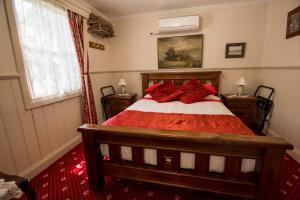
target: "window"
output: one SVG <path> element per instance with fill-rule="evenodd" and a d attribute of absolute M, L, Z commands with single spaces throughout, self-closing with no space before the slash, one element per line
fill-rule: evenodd
<path fill-rule="evenodd" d="M 23 57 L 26 79 L 32 100 L 37 100 L 42 99 L 45 97 L 56 97 L 80 91 L 81 86 L 80 75 L 80 70 L 68 20 L 67 12 L 64 8 L 50 1 L 42 0 L 14 0 L 14 5 L 19 38 Z"/>

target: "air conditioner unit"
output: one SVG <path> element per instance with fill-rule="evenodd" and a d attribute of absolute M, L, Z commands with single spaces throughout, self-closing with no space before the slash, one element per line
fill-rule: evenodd
<path fill-rule="evenodd" d="M 200 26 L 199 20 L 199 16 L 184 16 L 186 17 L 181 17 L 169 18 L 159 19 L 159 33 L 180 32 L 187 31 L 194 31 L 199 30 Z"/>

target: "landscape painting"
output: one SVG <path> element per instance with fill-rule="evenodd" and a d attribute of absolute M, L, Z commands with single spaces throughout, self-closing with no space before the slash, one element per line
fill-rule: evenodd
<path fill-rule="evenodd" d="M 158 68 L 162 69 L 179 68 L 202 68 L 203 42 L 203 35 L 189 35 L 187 36 L 180 36 L 170 37 L 158 38 Z"/>

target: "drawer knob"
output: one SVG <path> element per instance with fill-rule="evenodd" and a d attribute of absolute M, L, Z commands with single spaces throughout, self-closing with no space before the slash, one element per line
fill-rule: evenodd
<path fill-rule="evenodd" d="M 164 156 L 164 162 L 165 166 L 171 166 L 172 164 L 173 157 L 168 156 Z"/>

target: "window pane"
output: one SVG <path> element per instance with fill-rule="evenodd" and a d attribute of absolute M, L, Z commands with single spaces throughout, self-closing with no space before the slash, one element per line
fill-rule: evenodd
<path fill-rule="evenodd" d="M 51 96 L 57 96 L 69 92 L 78 91 L 81 87 L 79 66 L 69 24 L 66 10 L 58 5 L 45 0 L 14 0 L 16 14 L 16 18 L 20 40 L 27 78 L 31 91 L 32 98 L 34 99 Z"/>

